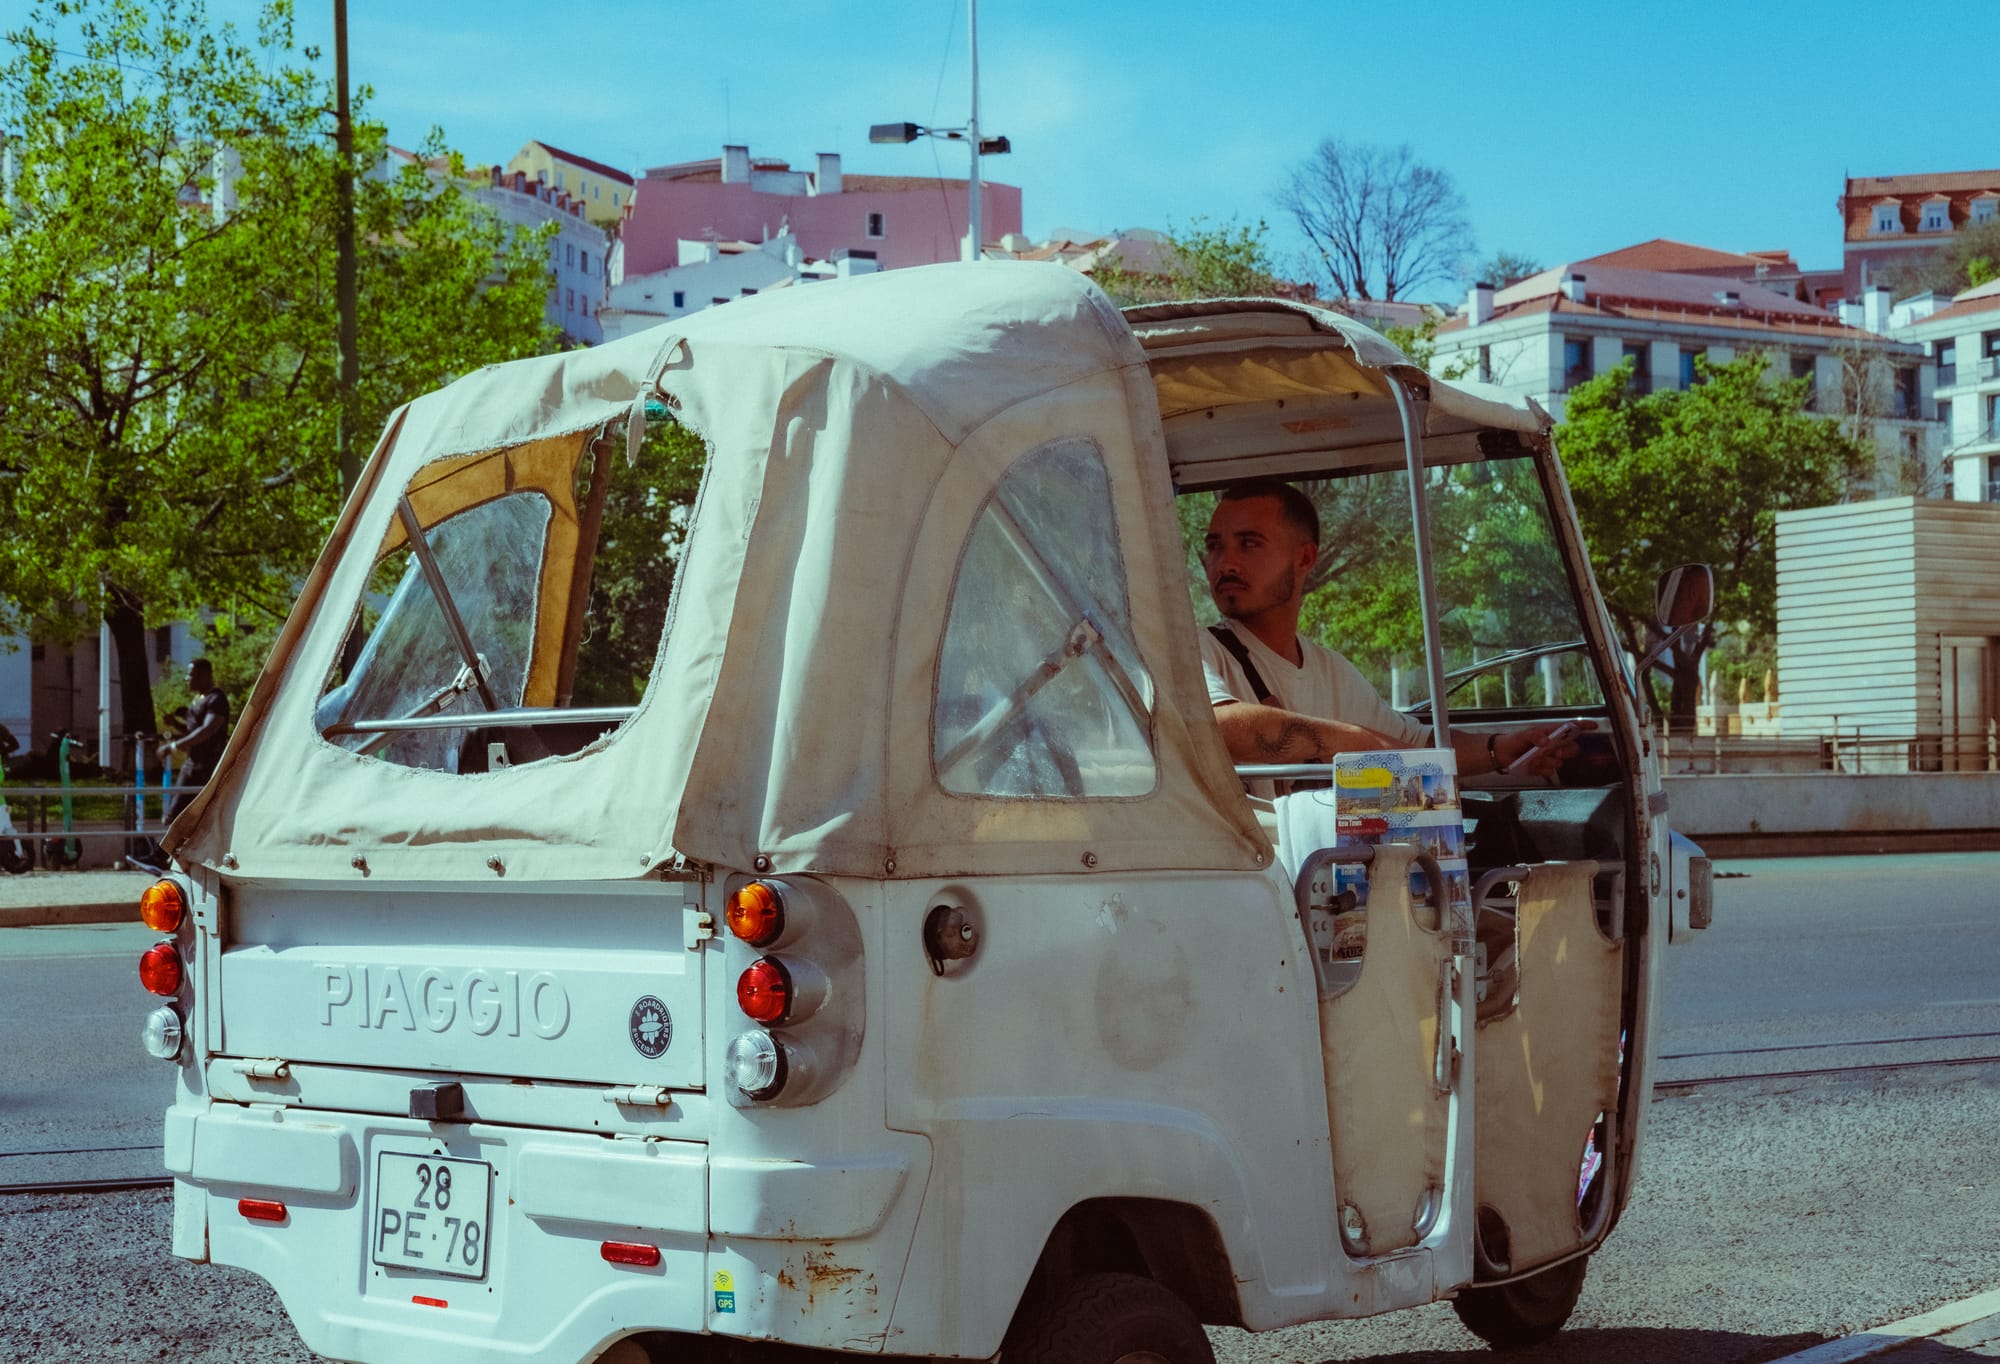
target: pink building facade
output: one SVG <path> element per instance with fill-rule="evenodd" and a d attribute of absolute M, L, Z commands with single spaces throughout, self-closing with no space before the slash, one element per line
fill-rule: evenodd
<path fill-rule="evenodd" d="M 636 185 L 632 216 L 623 228 L 626 276 L 644 274 L 680 265 L 678 243 L 683 240 L 766 240 L 789 230 L 808 259 L 826 260 L 839 250 L 872 253 L 881 268 L 889 269 L 961 259 L 967 226 L 967 180 L 843 174 L 838 154 L 819 154 L 814 171 L 794 170 L 785 162 L 751 158 L 747 146 L 727 146 L 720 158 L 649 168 Z M 987 181 L 982 187 L 983 236 L 988 244 L 1022 229 L 1022 199 L 1019 187 Z"/>

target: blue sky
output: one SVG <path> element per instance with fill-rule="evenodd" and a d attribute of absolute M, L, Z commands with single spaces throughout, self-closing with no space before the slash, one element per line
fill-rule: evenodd
<path fill-rule="evenodd" d="M 1013 139 L 1014 155 L 987 161 L 988 178 L 1021 185 L 1028 233 L 1265 217 L 1282 267 L 1301 247 L 1272 194 L 1322 136 L 1408 144 L 1458 179 L 1483 256 L 1503 246 L 1553 265 L 1662 235 L 1730 250 L 1788 248 L 1806 267 L 1838 265 L 1842 176 L 2000 167 L 2000 129 L 1987 112 L 2000 9 L 1983 1 L 1932 13 L 1881 2 L 1598 3 L 1196 4 L 985 0 L 980 9 L 983 126 Z M 965 0 L 770 0 L 758 6 L 654 0 L 349 0 L 351 65 L 397 141 L 411 146 L 435 123 L 473 161 L 503 160 L 531 137 L 629 169 L 716 154 L 726 139 L 803 166 L 820 150 L 839 150 L 850 172 L 963 175 L 963 149 L 944 143 L 870 147 L 870 122 L 963 123 L 966 104 Z M 331 0 L 299 0 L 299 38 L 331 50 Z M 214 17 L 251 19 L 255 0 L 208 0 Z M 23 0 L 0 0 L 6 28 L 26 12 Z"/>

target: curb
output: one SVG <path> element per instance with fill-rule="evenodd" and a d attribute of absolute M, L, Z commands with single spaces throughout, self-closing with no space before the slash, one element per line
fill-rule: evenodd
<path fill-rule="evenodd" d="M 137 922 L 137 907 L 135 899 L 112 902 L 27 906 L 0 906 L 0 929 L 63 925 Z"/>
<path fill-rule="evenodd" d="M 1943 1335 L 2000 1313 L 2000 1288 L 1943 1306 L 1923 1314 L 1829 1341 L 1773 1361 L 1769 1364 L 1842 1364 L 1891 1351 L 1915 1342 Z M 1995 1322 L 1978 1342 L 1963 1342 L 1970 1346 L 2000 1334 L 2000 1322 Z"/>

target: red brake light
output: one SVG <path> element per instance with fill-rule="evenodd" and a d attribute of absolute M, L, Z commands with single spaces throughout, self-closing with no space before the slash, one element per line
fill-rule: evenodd
<path fill-rule="evenodd" d="M 603 1259 L 611 1263 L 650 1267 L 659 1265 L 662 1257 L 659 1248 L 649 1244 L 606 1241 L 601 1244 L 600 1252 Z"/>
<path fill-rule="evenodd" d="M 183 981 L 183 968 L 180 956 L 173 943 L 163 942 L 151 947 L 142 955 L 139 966 L 139 976 L 142 984 L 149 992 L 163 996 L 174 996 L 180 991 Z"/>
<path fill-rule="evenodd" d="M 139 904 L 139 916 L 148 928 L 164 933 L 172 933 L 178 929 L 185 915 L 186 905 L 180 886 L 171 880 L 162 880 L 147 888 L 142 894 Z"/>
<path fill-rule="evenodd" d="M 270 1222 L 281 1222 L 287 1219 L 288 1211 L 286 1205 L 277 1201 L 246 1198 L 239 1200 L 238 1209 L 240 1214 L 248 1219 Z"/>
<path fill-rule="evenodd" d="M 784 966 L 774 958 L 763 957 L 752 963 L 740 976 L 737 985 L 737 1000 L 743 1012 L 757 1022 L 769 1025 L 784 1021 L 790 1010 L 792 999 L 792 981 Z"/>
<path fill-rule="evenodd" d="M 730 894 L 725 909 L 725 917 L 730 933 L 753 947 L 763 947 L 775 942 L 784 931 L 785 915 L 783 898 L 775 888 L 761 881 L 753 881 Z"/>

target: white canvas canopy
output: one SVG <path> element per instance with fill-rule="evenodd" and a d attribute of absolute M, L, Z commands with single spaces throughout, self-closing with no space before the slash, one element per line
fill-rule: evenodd
<path fill-rule="evenodd" d="M 1409 363 L 1373 334 L 1324 313 L 1240 301 L 1118 313 L 1088 281 L 1062 267 L 988 264 L 906 270 L 742 300 L 609 345 L 485 369 L 412 403 L 394 417 L 279 640 L 212 782 L 168 837 L 180 859 L 255 879 L 376 877 L 420 881 L 631 878 L 684 858 L 729 868 L 907 877 L 1134 868 L 1239 868 L 1266 864 L 1271 856 L 1213 725 L 1200 668 L 1163 426 L 1195 414 L 1203 397 L 1262 411 L 1283 391 L 1324 404 L 1364 395 L 1376 426 L 1385 403 L 1380 369 Z M 544 482 L 553 505 L 550 541 L 574 543 L 576 512 L 558 470 L 604 425 L 640 413 L 649 396 L 663 401 L 711 447 L 664 644 L 639 709 L 617 732 L 580 752 L 471 775 L 392 764 L 322 738 L 314 713 L 406 489 L 424 525 L 447 513 L 450 491 Z M 1123 564 L 1128 654 L 1152 767 L 1117 795 L 1037 800 L 948 789 L 937 767 L 941 636 L 975 529 L 1010 469 L 1065 441 L 1100 452 L 1116 556 Z M 1547 417 L 1521 404 L 1433 386 L 1429 423 L 1442 434 L 1493 426 L 1544 432 Z M 580 599 L 554 558 L 539 580 L 534 635 L 574 646 Z M 538 644 L 524 705 L 552 705 L 561 665 Z M 1223 451 L 1193 441 L 1174 464 L 1224 463 Z"/>

